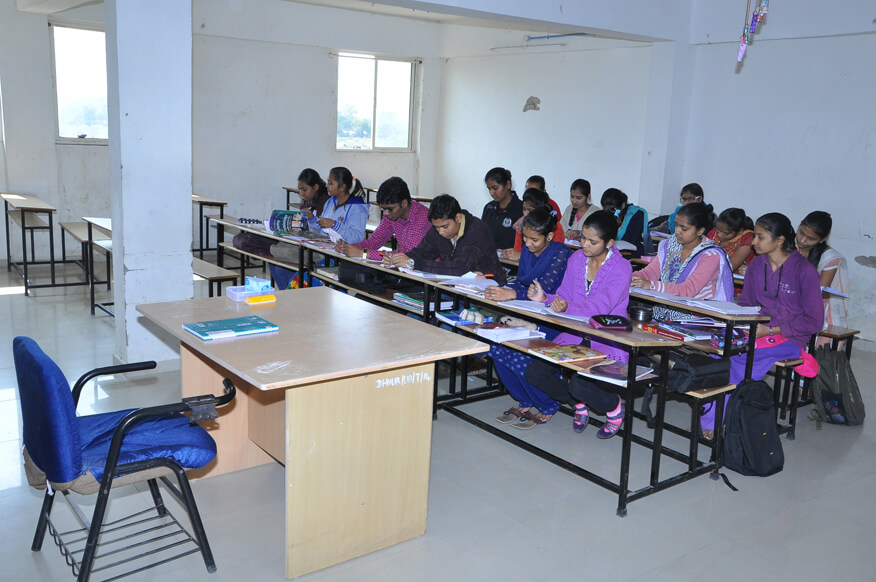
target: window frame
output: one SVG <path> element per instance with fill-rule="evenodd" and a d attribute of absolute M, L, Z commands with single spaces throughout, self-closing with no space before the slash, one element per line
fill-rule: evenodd
<path fill-rule="evenodd" d="M 58 27 L 92 31 L 100 32 L 106 34 L 104 26 L 98 23 L 53 17 L 48 19 L 48 30 L 51 66 L 51 81 L 54 107 L 55 145 L 62 145 L 108 146 L 109 138 L 95 138 L 91 137 L 81 138 L 60 137 L 60 130 L 57 87 L 57 76 L 53 27 Z"/>
<path fill-rule="evenodd" d="M 335 109 L 334 146 L 337 153 L 416 153 L 416 117 L 420 67 L 422 63 L 422 59 L 414 57 L 399 57 L 379 55 L 374 53 L 359 53 L 351 51 L 335 52 L 336 58 L 360 58 L 373 60 L 375 64 L 374 73 L 372 114 L 371 149 L 338 148 L 337 143 L 338 105 L 339 91 L 336 90 Z M 411 77 L 409 97 L 408 126 L 408 142 L 406 147 L 375 147 L 376 125 L 377 115 L 378 65 L 380 61 L 404 62 L 411 64 Z M 336 82 L 340 81 L 337 73 Z"/>

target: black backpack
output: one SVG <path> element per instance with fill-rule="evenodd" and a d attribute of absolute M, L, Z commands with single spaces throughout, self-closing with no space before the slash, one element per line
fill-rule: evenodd
<path fill-rule="evenodd" d="M 724 420 L 723 435 L 723 466 L 744 475 L 769 476 L 782 470 L 784 463 L 784 453 L 777 429 L 775 408 L 772 389 L 764 381 L 744 380 L 736 388 L 729 399 Z"/>
<path fill-rule="evenodd" d="M 809 417 L 816 420 L 820 429 L 820 421 L 836 424 L 858 425 L 862 424 L 865 416 L 865 409 L 859 388 L 845 352 L 831 350 L 827 345 L 816 348 L 815 356 L 819 366 L 818 376 L 811 382 L 811 394 L 814 407 Z"/>

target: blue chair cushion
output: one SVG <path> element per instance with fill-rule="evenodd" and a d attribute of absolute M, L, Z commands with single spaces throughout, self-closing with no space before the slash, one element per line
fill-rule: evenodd
<path fill-rule="evenodd" d="M 212 461 L 216 454 L 216 444 L 208 432 L 198 425 L 190 425 L 186 416 L 174 414 L 148 419 L 139 423 L 129 430 L 123 443 L 118 464 L 160 458 L 171 458 L 185 468 L 200 468 Z M 80 437 L 82 445 L 82 462 L 81 475 L 91 472 L 98 481 L 102 479 L 113 434 L 118 424 L 131 410 L 113 412 L 78 417 Z"/>

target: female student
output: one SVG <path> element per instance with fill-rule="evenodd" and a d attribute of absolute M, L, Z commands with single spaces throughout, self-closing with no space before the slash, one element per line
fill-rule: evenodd
<path fill-rule="evenodd" d="M 364 188 L 357 178 L 345 167 L 335 167 L 330 170 L 327 182 L 328 191 L 331 196 L 324 206 L 322 214 L 314 215 L 309 223 L 311 230 L 324 235 L 326 229 L 332 229 L 339 234 L 346 243 L 356 243 L 365 239 L 365 228 L 368 216 L 368 205 L 364 199 Z"/>
<path fill-rule="evenodd" d="M 832 219 L 829 213 L 821 211 L 814 211 L 807 215 L 800 224 L 797 230 L 795 239 L 798 252 L 807 259 L 817 270 L 821 286 L 834 288 L 844 294 L 848 294 L 849 289 L 848 270 L 845 258 L 826 243 L 832 228 Z M 847 314 L 845 298 L 833 295 L 824 299 L 825 317 L 825 324 L 846 327 L 846 318 Z"/>
<path fill-rule="evenodd" d="M 535 188 L 529 188 L 524 192 L 523 199 L 523 216 L 513 225 L 516 232 L 514 246 L 510 249 L 501 249 L 502 258 L 516 260 L 520 258 L 523 245 L 522 229 L 523 219 L 534 209 L 543 207 L 548 209 L 549 212 L 553 212 L 556 219 L 556 225 L 554 231 L 554 240 L 561 241 L 565 238 L 560 222 L 562 217 L 559 214 L 556 208 L 556 204 L 550 199 L 548 194 L 543 190 Z"/>
<path fill-rule="evenodd" d="M 668 233 L 673 234 L 675 227 L 675 222 L 678 211 L 686 205 L 697 202 L 704 202 L 704 192 L 702 187 L 697 183 L 691 183 L 684 186 L 681 190 L 679 198 L 680 203 L 670 215 L 668 221 Z"/>
<path fill-rule="evenodd" d="M 298 189 L 301 200 L 300 209 L 306 213 L 308 219 L 310 219 L 315 215 L 321 215 L 323 211 L 324 207 L 330 196 L 325 183 L 321 178 L 318 172 L 310 168 L 303 169 L 298 177 Z"/>
<path fill-rule="evenodd" d="M 629 203 L 627 195 L 619 189 L 609 188 L 602 194 L 601 205 L 604 210 L 614 214 L 619 224 L 618 235 L 618 240 L 623 240 L 635 246 L 636 252 L 639 256 L 651 250 L 651 241 L 648 229 L 648 215 L 645 209 Z"/>
<path fill-rule="evenodd" d="M 728 257 L 734 272 L 744 275 L 748 265 L 754 257 L 752 245 L 754 224 L 742 208 L 728 208 L 721 213 L 717 219 L 716 227 L 709 231 L 707 238 L 716 242 L 723 248 Z"/>
<path fill-rule="evenodd" d="M 364 192 L 362 185 L 346 167 L 335 167 L 330 170 L 327 182 L 327 188 L 330 198 L 326 201 L 321 213 L 313 213 L 308 222 L 310 230 L 320 234 L 326 234 L 324 230 L 330 228 L 337 232 L 346 243 L 355 243 L 364 240 L 366 223 L 368 215 L 368 205 L 361 196 Z M 294 278 L 296 272 L 271 264 L 270 270 L 278 289 L 286 289 Z"/>
<path fill-rule="evenodd" d="M 757 326 L 752 378 L 759 381 L 777 361 L 799 357 L 812 335 L 821 329 L 823 321 L 823 307 L 818 275 L 814 266 L 795 250 L 795 234 L 789 218 L 779 213 L 769 213 L 758 218 L 755 224 L 753 248 L 757 254 L 747 269 L 743 290 L 738 302 L 741 306 L 761 306 L 760 314 L 769 316 L 770 320 Z M 730 383 L 738 384 L 745 377 L 746 353 L 731 357 Z M 704 412 L 701 422 L 704 436 L 711 439 L 714 434 L 715 422 L 714 405 Z"/>
<path fill-rule="evenodd" d="M 701 299 L 733 300 L 732 270 L 725 251 L 713 241 L 704 237 L 712 216 L 712 206 L 701 203 L 693 203 L 684 206 L 680 209 L 676 218 L 675 236 L 660 242 L 657 255 L 649 264 L 632 278 L 632 287 L 652 290 Z M 653 312 L 656 319 L 687 319 L 690 315 L 656 307 Z"/>
<path fill-rule="evenodd" d="M 601 209 L 600 207 L 592 203 L 591 196 L 591 184 L 585 179 L 575 179 L 571 185 L 570 190 L 570 204 L 566 209 L 563 216 L 567 217 L 566 228 L 566 239 L 571 240 L 576 240 L 580 239 L 582 227 L 585 219 L 593 213 Z"/>
<path fill-rule="evenodd" d="M 522 233 L 525 246 L 521 252 L 517 278 L 514 282 L 504 287 L 488 287 L 484 293 L 486 298 L 495 301 L 526 299 L 528 291 L 534 281 L 538 280 L 543 290 L 553 294 L 561 283 L 568 259 L 573 252 L 561 242 L 555 241 L 556 216 L 547 206 L 534 209 L 523 218 Z M 518 351 L 498 345 L 491 345 L 490 354 L 499 377 L 511 396 L 519 401 L 518 405 L 509 409 L 496 419 L 501 423 L 517 422 L 512 426 L 516 428 L 530 428 L 549 419 L 559 409 L 559 403 L 549 397 L 526 381 L 524 374 L 531 361 L 530 357 Z M 547 337 L 553 337 L 558 333 L 549 329 L 543 329 Z M 533 405 L 538 409 L 538 415 L 527 414 Z"/>
<path fill-rule="evenodd" d="M 582 316 L 605 314 L 626 316 L 629 299 L 628 291 L 632 272 L 630 264 L 620 253 L 614 245 L 617 235 L 617 223 L 613 215 L 604 211 L 597 211 L 587 218 L 582 228 L 582 248 L 569 259 L 562 283 L 555 294 L 546 293 L 538 281 L 534 281 L 528 295 L 531 300 L 543 301 L 556 311 Z M 525 379 L 555 401 L 569 401 L 570 383 L 561 376 L 557 366 L 535 359 L 526 370 Z M 623 417 L 623 406 L 618 398 L 593 384 L 577 396 L 581 404 L 582 415 L 587 413 L 585 402 L 592 402 L 594 407 L 607 413 L 607 422 L 600 434 L 601 438 L 612 436 L 620 427 Z M 591 347 L 623 363 L 629 359 L 625 351 L 591 339 Z M 581 344 L 583 337 L 573 333 L 560 333 L 553 341 L 559 344 Z M 573 427 L 580 427 L 585 418 L 576 414 Z"/>
<path fill-rule="evenodd" d="M 489 227 L 496 249 L 505 249 L 513 247 L 515 235 L 514 224 L 523 214 L 522 202 L 512 188 L 511 173 L 504 168 L 496 167 L 488 171 L 485 177 L 485 183 L 492 200 L 484 206 L 481 219 Z"/>

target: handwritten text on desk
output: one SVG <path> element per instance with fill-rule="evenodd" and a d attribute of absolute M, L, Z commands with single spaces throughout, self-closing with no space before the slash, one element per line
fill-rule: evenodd
<path fill-rule="evenodd" d="M 414 372 L 414 373 L 384 378 L 378 378 L 376 381 L 376 388 L 380 389 L 382 388 L 394 386 L 401 386 L 411 384 L 420 384 L 424 382 L 431 382 L 432 380 L 431 374 L 427 372 Z"/>

